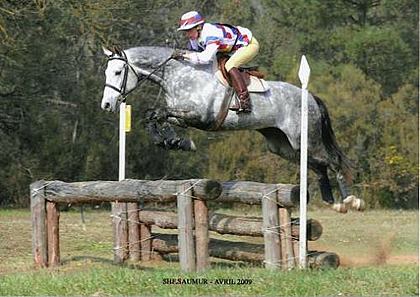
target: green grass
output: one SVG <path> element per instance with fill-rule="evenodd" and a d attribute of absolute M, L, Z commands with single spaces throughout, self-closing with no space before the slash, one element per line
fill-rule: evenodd
<path fill-rule="evenodd" d="M 36 269 L 32 260 L 32 253 L 29 210 L 0 210 L 0 295 L 211 295 L 418 295 L 418 211 L 373 211 L 362 213 L 337 214 L 330 211 L 309 211 L 309 217 L 318 219 L 325 228 L 322 237 L 316 242 L 310 242 L 310 249 L 332 251 L 338 253 L 342 262 L 341 266 L 338 270 L 273 272 L 251 265 L 236 264 L 229 262 L 212 262 L 212 269 L 202 274 L 184 274 L 180 272 L 178 262 L 155 261 L 120 266 L 112 264 L 112 229 L 109 211 L 85 210 L 85 224 L 81 220 L 80 213 L 76 211 L 60 213 L 60 248 L 62 264 L 58 269 Z M 220 284 L 194 285 L 164 285 L 163 280 L 167 278 L 179 278 L 183 279 L 200 278 L 213 282 L 217 279 L 250 279 L 252 284 L 245 285 Z M 254 242 L 262 242 L 262 238 L 253 238 L 245 237 L 239 239 Z M 235 237 L 217 235 L 212 232 L 211 237 L 231 239 Z M 249 211 L 247 215 L 257 215 Z"/>
<path fill-rule="evenodd" d="M 84 262 L 77 271 L 57 271 L 45 270 L 23 273 L 12 273 L 7 276 L 0 277 L 0 295 L 146 295 L 163 295 L 167 296 L 176 295 L 418 295 L 418 269 L 415 265 L 365 268 L 348 268 L 335 271 L 331 270 L 323 271 L 296 271 L 277 273 L 269 272 L 263 269 L 251 268 L 246 269 L 216 268 L 202 274 L 182 274 L 175 268 L 164 268 L 154 269 L 128 266 L 122 267 L 96 263 Z M 198 278 L 207 280 L 208 285 L 193 285 L 163 284 L 164 279 L 185 279 Z M 215 284 L 215 279 L 249 279 L 252 284 Z"/>

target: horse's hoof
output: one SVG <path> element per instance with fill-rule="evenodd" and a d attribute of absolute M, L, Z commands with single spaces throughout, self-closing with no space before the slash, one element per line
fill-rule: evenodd
<path fill-rule="evenodd" d="M 343 200 L 344 205 L 345 204 L 351 206 L 351 204 L 356 200 L 354 199 L 358 199 L 353 195 L 351 195 L 347 197 Z"/>
<path fill-rule="evenodd" d="M 359 211 L 364 211 L 365 209 L 365 202 L 361 199 L 357 198 L 353 195 L 351 195 L 344 199 L 343 202 L 346 206 Z"/>
<path fill-rule="evenodd" d="M 184 151 L 196 151 L 196 147 L 193 141 L 189 139 L 181 139 L 180 141 L 176 143 L 177 145 L 176 149 L 178 149 Z"/>
<path fill-rule="evenodd" d="M 340 213 L 347 213 L 347 206 L 343 203 L 335 203 L 331 205 L 332 209 Z"/>
<path fill-rule="evenodd" d="M 196 151 L 196 147 L 194 142 L 192 141 L 194 140 L 190 140 L 190 151 Z"/>
<path fill-rule="evenodd" d="M 364 211 L 365 209 L 365 203 L 362 199 L 356 198 L 354 202 L 352 203 L 352 207 L 359 211 Z"/>

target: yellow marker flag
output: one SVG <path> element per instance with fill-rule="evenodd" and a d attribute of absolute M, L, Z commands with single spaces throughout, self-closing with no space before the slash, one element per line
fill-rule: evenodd
<path fill-rule="evenodd" d="M 125 132 L 130 132 L 131 130 L 131 105 L 126 105 L 126 109 L 125 113 L 126 111 L 125 118 Z"/>

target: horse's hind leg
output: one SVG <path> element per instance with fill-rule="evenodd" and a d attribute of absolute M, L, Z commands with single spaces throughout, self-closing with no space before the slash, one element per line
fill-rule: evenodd
<path fill-rule="evenodd" d="M 346 205 L 342 203 L 335 203 L 333 196 L 331 187 L 327 172 L 327 166 L 319 163 L 312 159 L 309 159 L 309 166 L 312 170 L 316 172 L 318 176 L 318 184 L 320 188 L 323 201 L 327 204 L 331 206 L 333 210 L 343 213 L 346 213 L 347 211 Z"/>
<path fill-rule="evenodd" d="M 343 202 L 346 206 L 348 208 L 352 208 L 361 211 L 365 210 L 365 204 L 363 200 L 353 195 L 351 195 L 351 193 L 349 189 L 348 183 L 344 175 L 339 171 L 338 170 L 336 177 L 338 183 L 341 196 L 343 198 Z"/>
<path fill-rule="evenodd" d="M 349 168 L 345 166 L 345 164 L 334 162 L 330 162 L 330 168 L 336 175 L 336 180 L 337 180 L 342 200 L 346 208 L 352 208 L 359 211 L 365 211 L 365 204 L 363 200 L 352 195 L 349 187 L 349 183 L 351 182 L 351 178 Z"/>
<path fill-rule="evenodd" d="M 341 196 L 343 199 L 343 200 L 350 196 L 350 192 L 349 187 L 347 181 L 342 173 L 338 172 L 336 175 L 336 178 L 338 183 Z"/>
<path fill-rule="evenodd" d="M 294 149 L 290 143 L 285 133 L 277 128 L 272 127 L 256 130 L 264 136 L 267 142 L 268 148 L 271 152 L 280 156 L 297 164 L 299 164 L 299 152 Z M 334 203 L 334 200 L 329 179 L 327 173 L 327 166 L 323 163 L 312 158 L 309 157 L 308 164 L 311 169 L 317 173 L 318 177 L 318 181 L 321 191 L 322 199 L 336 211 L 345 212 L 345 205 L 341 203 Z"/>

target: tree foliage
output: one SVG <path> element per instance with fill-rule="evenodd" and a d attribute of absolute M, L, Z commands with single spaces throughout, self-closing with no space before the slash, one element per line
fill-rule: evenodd
<path fill-rule="evenodd" d="M 116 179 L 118 170 L 118 118 L 101 111 L 99 106 L 103 88 L 105 58 L 100 47 L 117 44 L 123 47 L 153 45 L 185 47 L 185 37 L 175 31 L 179 16 L 189 10 L 199 10 L 210 22 L 226 22 L 251 28 L 262 47 L 255 61 L 268 75 L 269 80 L 283 80 L 299 85 L 297 75 L 301 54 L 307 55 L 312 71 L 309 88 L 326 102 L 339 143 L 356 164 L 354 189 L 373 207 L 418 207 L 418 35 L 418 0 L 280 0 L 181 1 L 159 0 L 155 1 L 37 0 L 29 1 L 1 0 L 0 9 L 0 203 L 28 205 L 28 184 L 39 179 L 58 179 L 69 181 Z M 144 115 L 147 109 L 163 103 L 159 88 L 151 84 L 145 84 L 128 99 L 133 108 L 133 131 L 127 135 L 127 177 L 144 179 L 206 177 L 224 180 L 240 179 L 272 183 L 298 182 L 298 167 L 269 153 L 263 139 L 257 132 L 209 133 L 193 130 L 181 132 L 194 139 L 198 147 L 197 153 L 168 152 L 154 145 L 144 127 Z M 310 190 L 316 195 L 315 178 L 311 176 Z"/>

